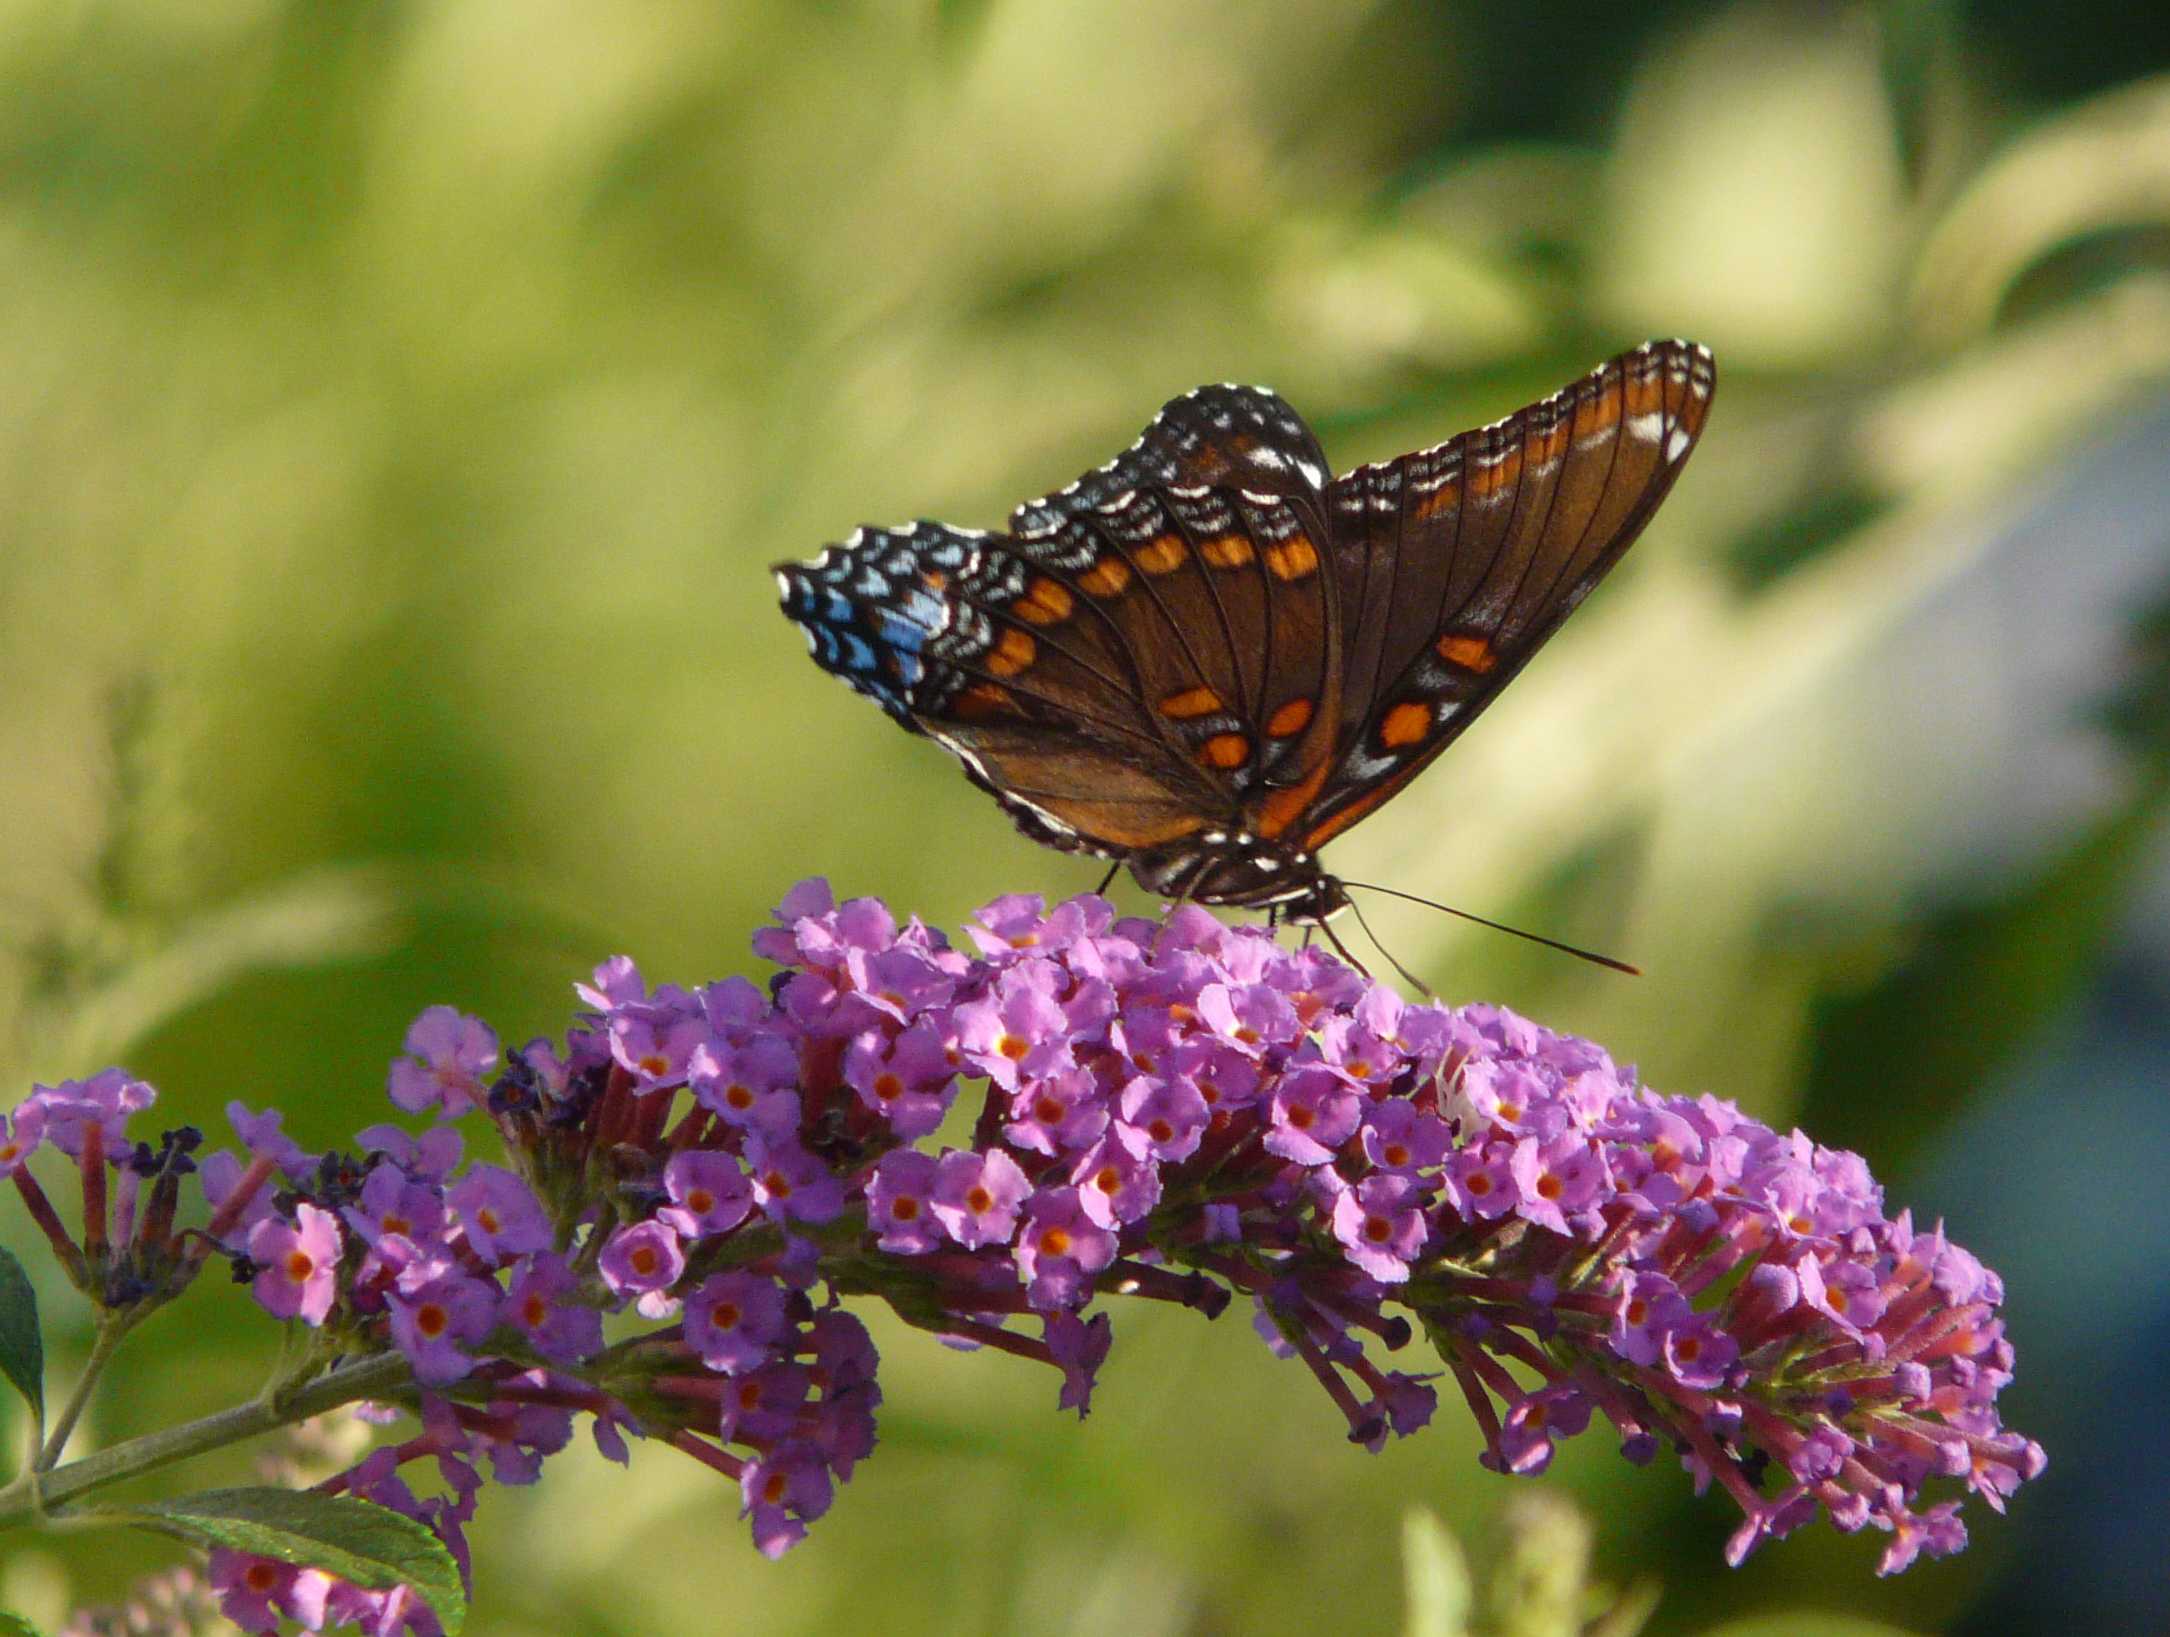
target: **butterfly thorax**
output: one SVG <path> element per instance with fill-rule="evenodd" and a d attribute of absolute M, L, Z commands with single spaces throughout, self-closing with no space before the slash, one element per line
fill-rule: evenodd
<path fill-rule="evenodd" d="M 1342 883 L 1321 868 L 1314 854 L 1240 831 L 1210 830 L 1179 843 L 1135 855 L 1127 861 L 1134 879 L 1147 891 L 1170 898 L 1231 907 L 1274 909 L 1281 920 L 1323 922 L 1348 905 Z"/>

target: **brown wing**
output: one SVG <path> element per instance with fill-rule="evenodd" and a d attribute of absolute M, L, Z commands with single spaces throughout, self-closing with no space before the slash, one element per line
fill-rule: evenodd
<path fill-rule="evenodd" d="M 878 701 L 899 721 L 942 742 L 1037 840 L 1122 857 L 1235 819 L 1249 793 L 1266 790 L 1292 768 L 1323 767 L 1331 748 L 1337 663 L 1323 496 L 1327 470 L 1314 438 L 1281 400 L 1257 389 L 1205 388 L 1169 404 L 1130 451 L 1060 492 L 1017 509 L 1008 535 L 982 535 L 927 522 L 902 530 L 862 530 L 812 564 L 777 566 L 786 613 L 804 630 L 818 664 Z"/>
<path fill-rule="evenodd" d="M 1390 798 L 1473 721 L 1631 545 L 1665 496 L 1701 433 L 1714 389 L 1714 364 L 1708 349 L 1683 341 L 1650 342 L 1500 422 L 1382 465 L 1360 467 L 1332 483 L 1327 500 L 1335 538 L 1334 570 L 1347 623 L 1339 734 L 1321 791 L 1294 822 L 1305 847 L 1317 848 Z"/>

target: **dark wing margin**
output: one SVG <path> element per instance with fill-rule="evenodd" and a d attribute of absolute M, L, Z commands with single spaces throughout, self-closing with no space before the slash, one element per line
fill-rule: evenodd
<path fill-rule="evenodd" d="M 1474 720 L 1629 548 L 1670 489 L 1703 429 L 1716 382 L 1710 351 L 1678 340 L 1647 343 L 1499 422 L 1381 465 L 1360 467 L 1333 482 L 1326 501 L 1335 539 L 1334 568 L 1346 621 L 1340 727 L 1330 779 L 1295 822 L 1305 847 L 1320 846 L 1391 797 Z"/>

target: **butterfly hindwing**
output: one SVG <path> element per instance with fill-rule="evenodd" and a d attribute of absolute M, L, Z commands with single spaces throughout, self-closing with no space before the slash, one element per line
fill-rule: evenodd
<path fill-rule="evenodd" d="M 1389 798 L 1472 722 L 1629 547 L 1667 492 L 1701 432 L 1715 383 L 1709 351 L 1686 342 L 1657 342 L 1616 358 L 1584 378 L 1499 422 L 1383 465 L 1360 467 L 1336 481 L 1328 497 L 1337 539 L 1336 570 L 1348 624 L 1342 725 L 1334 774 L 1300 821 L 1306 845 L 1316 848 Z"/>

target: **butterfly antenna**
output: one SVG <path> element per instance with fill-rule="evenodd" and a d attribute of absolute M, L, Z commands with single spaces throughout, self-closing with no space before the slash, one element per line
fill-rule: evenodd
<path fill-rule="evenodd" d="M 1418 990 L 1426 999 L 1437 1000 L 1438 996 L 1432 988 L 1402 964 L 1377 936 L 1365 920 L 1360 908 L 1351 900 L 1349 906 L 1359 925 L 1366 935 L 1399 975 Z"/>
<path fill-rule="evenodd" d="M 1641 976 L 1641 969 L 1624 961 L 1558 940 L 1491 920 L 1473 913 L 1396 889 L 1344 880 L 1343 885 L 1380 893 L 1414 903 L 1505 933 L 1545 946 L 1580 959 L 1629 975 Z"/>

